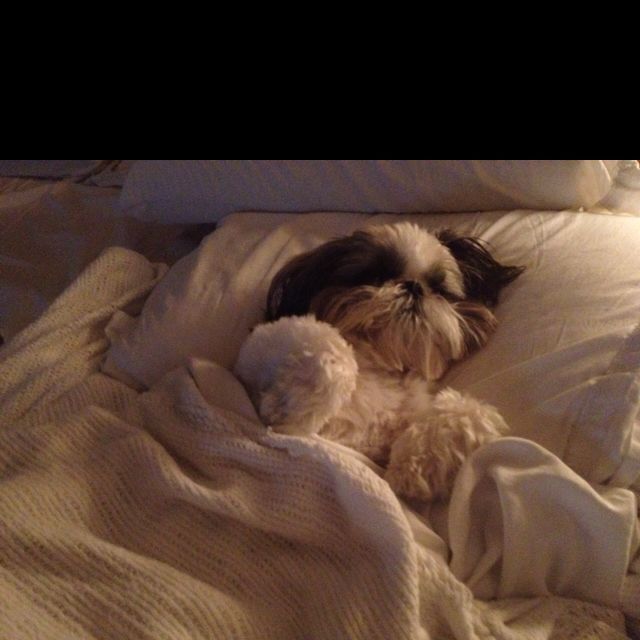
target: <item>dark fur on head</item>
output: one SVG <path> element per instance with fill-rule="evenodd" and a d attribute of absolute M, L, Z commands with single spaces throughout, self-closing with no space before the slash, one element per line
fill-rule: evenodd
<path fill-rule="evenodd" d="M 476 238 L 459 236 L 449 229 L 439 230 L 435 235 L 442 244 L 447 247 L 457 261 L 463 276 L 466 295 L 468 299 L 479 301 L 490 307 L 496 307 L 500 290 L 513 281 L 524 271 L 524 267 L 503 265 L 494 258 L 480 239 Z"/>
<path fill-rule="evenodd" d="M 401 258 L 390 248 L 376 244 L 366 231 L 357 231 L 349 236 L 335 239 L 293 258 L 281 268 L 272 281 L 267 298 L 266 321 L 272 321 L 285 316 L 303 315 L 309 312 L 312 299 L 327 287 L 352 287 L 364 285 L 379 285 L 388 280 L 400 277 L 404 265 Z M 466 298 L 493 307 L 497 304 L 500 291 L 524 272 L 524 267 L 503 265 L 496 260 L 479 238 L 459 236 L 448 228 L 434 233 L 440 242 L 449 250 L 458 263 L 463 276 Z"/>
<path fill-rule="evenodd" d="M 349 236 L 332 240 L 310 251 L 293 258 L 277 273 L 272 282 L 267 297 L 266 321 L 272 321 L 285 316 L 303 315 L 309 313 L 312 299 L 319 293 L 330 286 L 349 288 L 364 285 L 379 285 L 386 281 L 400 276 L 403 268 L 402 260 L 395 252 L 372 241 L 371 236 L 365 231 L 357 231 Z"/>

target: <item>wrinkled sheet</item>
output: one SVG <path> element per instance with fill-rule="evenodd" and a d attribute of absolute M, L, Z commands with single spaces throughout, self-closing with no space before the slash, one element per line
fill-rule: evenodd
<path fill-rule="evenodd" d="M 43 315 L 0 351 L 0 615 L 1 632 L 9 638 L 278 638 L 625 638 L 622 613 L 601 603 L 550 597 L 480 601 L 449 569 L 446 546 L 425 521 L 396 499 L 373 465 L 349 451 L 320 439 L 277 435 L 258 424 L 242 387 L 226 370 L 210 362 L 194 360 L 164 376 L 152 389 L 142 394 L 96 371 L 107 344 L 103 326 L 116 309 L 128 309 L 155 284 L 163 272 L 133 252 L 115 248 L 104 253 Z M 470 460 L 471 480 L 455 487 L 459 497 L 474 484 L 474 468 Z"/>
<path fill-rule="evenodd" d="M 485 599 L 535 595 L 558 594 L 618 606 L 629 563 L 638 548 L 636 495 L 627 489 L 591 486 L 550 452 L 529 440 L 507 437 L 490 443 L 476 452 L 463 467 L 457 480 L 448 515 L 453 572 L 470 587 L 477 596 Z"/>

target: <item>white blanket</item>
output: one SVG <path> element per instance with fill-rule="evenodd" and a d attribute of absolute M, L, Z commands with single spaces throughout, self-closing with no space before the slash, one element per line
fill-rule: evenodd
<path fill-rule="evenodd" d="M 625 489 L 591 486 L 553 454 L 531 441 L 518 438 L 502 438 L 480 449 L 464 465 L 457 480 L 449 511 L 450 545 L 453 555 L 451 565 L 453 572 L 468 585 L 476 595 L 485 599 L 518 595 L 561 594 L 618 606 L 630 560 L 637 548 L 637 507 L 635 494 Z"/>
<path fill-rule="evenodd" d="M 373 466 L 346 450 L 316 438 L 278 436 L 257 423 L 244 391 L 228 372 L 208 362 L 195 361 L 170 373 L 143 395 L 95 371 L 107 344 L 103 329 L 114 310 L 125 308 L 152 288 L 161 272 L 135 253 L 114 248 L 97 260 L 36 323 L 28 327 L 0 352 L 0 636 L 18 640 L 25 638 L 247 639 L 426 638 L 625 638 L 622 612 L 592 603 L 553 597 L 482 602 L 449 570 L 444 542 L 395 497 Z M 629 526 L 626 506 L 614 520 L 617 530 Z"/>

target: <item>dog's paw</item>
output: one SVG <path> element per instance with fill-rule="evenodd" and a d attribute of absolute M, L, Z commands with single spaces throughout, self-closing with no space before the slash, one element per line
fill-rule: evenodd
<path fill-rule="evenodd" d="M 465 396 L 451 389 L 445 389 L 436 395 L 430 408 L 418 421 L 410 425 L 393 443 L 385 478 L 397 495 L 429 501 L 449 498 L 457 474 L 465 459 L 478 447 L 507 433 L 508 427 L 496 409 L 469 396 Z"/>
<path fill-rule="evenodd" d="M 263 422 L 278 432 L 301 435 L 317 433 L 340 409 L 350 398 L 355 388 L 358 369 L 353 350 L 336 329 L 325 323 L 318 321 L 312 316 L 282 318 L 276 322 L 258 326 L 248 338 L 241 349 L 235 369 L 236 375 L 243 381 Z"/>

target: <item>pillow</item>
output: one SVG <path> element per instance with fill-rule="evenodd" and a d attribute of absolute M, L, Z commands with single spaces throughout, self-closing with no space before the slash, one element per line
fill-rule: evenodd
<path fill-rule="evenodd" d="M 196 223 L 217 221 L 227 214 L 240 211 L 297 212 L 330 211 L 389 212 L 393 213 L 510 210 L 520 208 L 557 210 L 592 206 L 608 192 L 619 161 L 585 160 L 250 160 L 177 160 L 173 161 L 138 161 L 131 167 L 122 191 L 121 204 L 132 216 L 164 222 Z"/>
<path fill-rule="evenodd" d="M 267 289 L 274 274 L 291 256 L 309 249 L 334 236 L 346 234 L 366 225 L 411 220 L 430 229 L 449 227 L 463 234 L 478 235 L 490 242 L 499 260 L 528 267 L 524 274 L 503 291 L 496 312 L 500 326 L 485 348 L 452 367 L 443 382 L 496 405 L 510 425 L 513 435 L 532 439 L 562 458 L 589 481 L 630 487 L 640 476 L 640 438 L 635 429 L 639 406 L 640 346 L 640 219 L 583 213 L 521 212 L 506 213 L 392 215 L 340 214 L 235 214 L 225 218 L 218 229 L 204 240 L 199 249 L 178 262 L 154 289 L 137 320 L 119 313 L 108 327 L 112 342 L 104 367 L 105 373 L 149 387 L 172 368 L 185 364 L 190 356 L 208 358 L 231 370 L 243 340 L 263 315 Z"/>
<path fill-rule="evenodd" d="M 640 163 L 636 160 L 628 160 L 624 161 L 620 161 L 611 188 L 607 193 L 604 198 L 595 205 L 594 209 L 600 210 L 605 213 L 609 212 L 614 213 L 623 213 L 635 215 L 640 215 Z"/>

